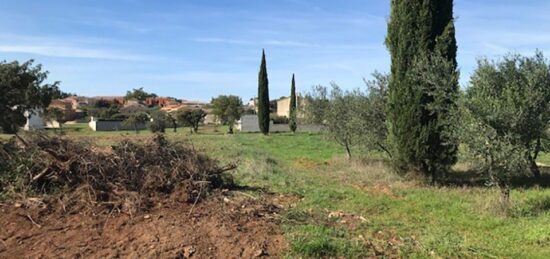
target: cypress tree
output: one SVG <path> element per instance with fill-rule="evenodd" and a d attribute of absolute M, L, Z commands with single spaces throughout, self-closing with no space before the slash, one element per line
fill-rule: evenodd
<path fill-rule="evenodd" d="M 428 109 L 435 102 L 434 98 L 423 84 L 427 84 L 426 80 L 412 74 L 412 68 L 418 60 L 431 60 L 436 54 L 451 63 L 452 73 L 456 71 L 456 56 L 457 48 L 453 16 L 453 0 L 391 0 L 391 12 L 386 43 L 391 55 L 391 80 L 389 85 L 388 118 L 390 135 L 389 139 L 392 146 L 394 165 L 399 171 L 412 170 L 417 170 L 435 178 L 438 173 L 447 170 L 456 160 L 457 144 L 447 138 L 443 121 L 448 114 L 438 114 Z M 449 76 L 449 80 L 454 80 L 443 89 L 436 90 L 446 92 L 450 96 L 458 91 L 458 83 L 454 77 Z M 450 100 L 449 106 L 455 100 Z M 440 113 L 445 113 L 443 108 Z"/>
<path fill-rule="evenodd" d="M 290 100 L 289 111 L 289 117 L 290 115 L 289 122 L 290 131 L 295 132 L 297 128 L 297 101 L 296 97 L 295 80 L 295 76 L 294 74 L 292 75 L 291 88 Z"/>
<path fill-rule="evenodd" d="M 266 64 L 265 52 L 266 51 L 262 50 L 262 59 L 259 73 L 258 84 L 258 118 L 260 131 L 265 135 L 269 134 L 270 114 L 270 105 L 268 85 L 268 78 Z"/>

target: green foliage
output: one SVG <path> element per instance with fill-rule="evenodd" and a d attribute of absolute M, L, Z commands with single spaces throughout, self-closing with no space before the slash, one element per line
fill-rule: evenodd
<path fill-rule="evenodd" d="M 311 124 L 323 124 L 325 119 L 325 114 L 328 109 L 329 105 L 328 92 L 326 87 L 319 85 L 313 87 L 310 91 L 305 94 L 304 104 L 301 108 L 304 115 L 303 122 Z"/>
<path fill-rule="evenodd" d="M 388 133 L 386 109 L 388 96 L 388 86 L 390 78 L 389 74 L 383 74 L 376 71 L 372 74 L 373 79 L 369 81 L 365 81 L 368 91 L 366 99 L 359 103 L 359 106 L 357 110 L 358 116 L 354 117 L 359 131 L 360 141 L 361 145 L 365 147 L 368 151 L 379 151 L 384 152 L 391 157 L 392 155 L 388 147 L 387 142 Z"/>
<path fill-rule="evenodd" d="M 196 133 L 198 132 L 199 124 L 203 122 L 205 117 L 207 115 L 205 111 L 201 109 L 186 109 L 178 111 L 176 117 L 179 124 L 185 127 L 190 127 L 192 133 Z"/>
<path fill-rule="evenodd" d="M 138 112 L 130 114 L 126 119 L 125 119 L 123 123 L 126 125 L 132 126 L 134 129 L 136 133 L 139 133 L 139 125 L 147 123 L 149 120 L 149 116 L 147 113 L 143 112 Z"/>
<path fill-rule="evenodd" d="M 441 131 L 445 128 L 439 120 L 446 117 L 444 113 L 439 115 L 439 109 L 430 109 L 435 98 L 427 91 L 439 88 L 450 97 L 456 91 L 458 83 L 453 76 L 448 78 L 440 77 L 442 73 L 427 71 L 414 71 L 422 59 L 428 68 L 440 65 L 448 66 L 439 61 L 431 62 L 432 56 L 438 56 L 449 62 L 452 69 L 447 70 L 447 75 L 452 75 L 456 69 L 456 53 L 457 49 L 455 36 L 453 16 L 453 0 L 407 0 L 399 1 L 393 0 L 392 3 L 386 43 L 391 54 L 392 64 L 391 68 L 392 76 L 389 87 L 388 116 L 390 139 L 394 156 L 394 167 L 400 171 L 417 170 L 429 175 L 434 176 L 453 162 L 453 155 L 456 151 L 456 144 L 449 144 L 447 139 L 443 136 L 447 134 Z M 426 79 L 418 76 L 427 73 L 431 73 L 439 78 L 434 82 L 430 82 Z"/>
<path fill-rule="evenodd" d="M 57 94 L 61 93 L 58 87 L 58 82 L 51 84 L 44 84 L 48 74 L 48 71 L 42 71 L 42 65 L 33 66 L 33 59 L 24 63 L 20 63 L 16 61 L 8 63 L 4 61 L 0 63 L 0 127 L 4 133 L 16 133 L 19 127 L 23 126 L 26 120 L 24 116 L 24 112 L 47 107 L 53 98 L 57 97 Z"/>
<path fill-rule="evenodd" d="M 293 73 L 292 77 L 291 88 L 290 100 L 289 109 L 289 125 L 290 129 L 292 132 L 296 132 L 297 126 L 297 102 L 296 91 L 295 80 L 295 76 Z"/>
<path fill-rule="evenodd" d="M 244 110 L 242 101 L 240 97 L 231 95 L 228 96 L 224 95 L 220 95 L 219 97 L 213 98 L 211 102 L 213 110 L 213 114 L 217 116 L 220 121 L 225 125 L 229 125 L 229 133 L 233 134 L 233 127 L 235 123 L 240 117 L 243 114 Z"/>
<path fill-rule="evenodd" d="M 270 120 L 275 124 L 289 124 L 290 120 L 290 119 L 285 116 L 278 116 L 277 114 L 273 113 L 271 114 L 270 115 Z"/>
<path fill-rule="evenodd" d="M 417 88 L 410 103 L 416 103 L 413 119 L 426 122 L 417 131 L 413 131 L 414 137 L 417 141 L 409 144 L 409 149 L 395 147 L 393 148 L 401 150 L 394 159 L 397 163 L 407 162 L 400 167 L 408 167 L 425 173 L 434 180 L 446 172 L 457 161 L 458 144 L 457 127 L 460 123 L 455 115 L 457 110 L 458 88 L 458 82 L 459 74 L 453 62 L 437 54 L 428 56 L 418 56 L 415 60 L 406 80 Z"/>
<path fill-rule="evenodd" d="M 480 60 L 477 68 L 471 79 L 470 87 L 466 91 L 464 110 L 462 116 L 466 120 L 463 140 L 468 146 L 473 155 L 480 161 L 483 171 L 489 174 L 494 183 L 506 189 L 513 175 L 526 173 L 530 166 L 536 166 L 535 160 L 540 150 L 540 144 L 550 120 L 550 71 L 548 63 L 541 53 L 537 53 L 534 57 L 522 57 L 518 55 L 509 55 L 499 62 L 490 62 L 486 60 Z"/>
<path fill-rule="evenodd" d="M 361 142 L 361 137 L 359 129 L 362 118 L 358 118 L 360 111 L 361 105 L 366 99 L 365 94 L 358 90 L 355 90 L 351 92 L 342 90 L 335 84 L 333 84 L 330 94 L 328 109 L 325 114 L 324 124 L 326 132 L 330 137 L 345 148 L 348 158 L 351 158 L 351 147 L 357 145 Z"/>
<path fill-rule="evenodd" d="M 258 118 L 260 131 L 266 136 L 269 132 L 269 128 L 270 120 L 269 121 L 270 108 L 269 91 L 268 84 L 269 86 L 268 77 L 266 63 L 265 52 L 266 51 L 262 50 L 262 59 L 258 79 Z"/>
<path fill-rule="evenodd" d="M 143 90 L 143 87 L 141 87 L 137 89 L 133 89 L 132 91 L 127 91 L 127 93 L 125 97 L 126 100 L 129 100 L 134 99 L 140 101 L 144 101 L 148 98 L 153 97 L 157 97 L 157 95 L 153 93 L 149 93 Z"/>
<path fill-rule="evenodd" d="M 332 89 L 329 95 L 327 95 L 327 88 L 320 86 L 313 88 L 312 92 L 307 93 L 305 98 L 306 102 L 304 111 L 307 121 L 319 123 L 324 126 L 325 132 L 329 137 L 344 147 L 349 158 L 351 158 L 352 150 L 354 146 L 362 147 L 368 151 L 377 151 L 386 152 L 390 157 L 391 154 L 387 146 L 387 131 L 386 112 L 387 92 L 389 76 L 376 72 L 373 75 L 374 79 L 366 82 L 368 88 L 367 92 L 356 89 L 352 91 L 343 91 L 335 84 L 332 85 Z"/>
<path fill-rule="evenodd" d="M 171 120 L 169 116 L 165 112 L 159 111 L 153 111 L 155 112 L 151 112 L 150 116 L 152 120 L 148 123 L 149 130 L 154 133 L 165 133 L 166 128 L 170 125 Z"/>

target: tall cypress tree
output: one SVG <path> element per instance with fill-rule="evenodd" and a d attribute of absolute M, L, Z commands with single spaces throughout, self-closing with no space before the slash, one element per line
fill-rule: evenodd
<path fill-rule="evenodd" d="M 268 78 L 266 64 L 265 52 L 266 51 L 262 50 L 262 59 L 259 73 L 258 82 L 258 118 L 260 131 L 265 135 L 269 134 L 270 114 L 270 105 L 268 85 Z"/>
<path fill-rule="evenodd" d="M 391 55 L 391 80 L 389 85 L 388 118 L 390 134 L 389 138 L 392 145 L 394 164 L 398 170 L 418 170 L 432 177 L 445 170 L 456 161 L 457 144 L 446 138 L 442 121 L 449 114 L 438 114 L 429 109 L 430 105 L 435 102 L 433 95 L 426 91 L 428 82 L 422 78 L 414 78 L 412 68 L 418 60 L 431 60 L 434 55 L 438 55 L 451 64 L 452 72 L 456 71 L 456 58 L 457 46 L 455 36 L 453 13 L 453 0 L 391 0 L 391 12 L 386 43 Z M 448 78 L 454 82 L 445 85 L 445 89 L 436 89 L 451 94 L 458 92 L 458 82 L 452 77 Z M 438 113 L 445 113 L 444 109 Z"/>
<path fill-rule="evenodd" d="M 294 74 L 292 75 L 291 88 L 290 100 L 289 111 L 289 117 L 290 115 L 289 122 L 290 131 L 295 132 L 297 128 L 297 101 L 296 97 L 295 80 L 295 76 Z"/>

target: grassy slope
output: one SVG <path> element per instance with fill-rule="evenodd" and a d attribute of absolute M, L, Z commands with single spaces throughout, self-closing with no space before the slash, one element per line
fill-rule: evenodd
<path fill-rule="evenodd" d="M 238 161 L 240 166 L 235 175 L 238 184 L 266 188 L 275 192 L 295 195 L 302 199 L 283 216 L 283 228 L 291 244 L 290 256 L 334 256 L 361 257 L 372 255 L 373 251 L 392 251 L 413 257 L 441 256 L 446 257 L 480 257 L 539 258 L 550 257 L 550 213 L 550 190 L 540 189 L 514 190 L 512 196 L 516 204 L 516 216 L 508 217 L 499 216 L 494 207 L 499 192 L 485 188 L 436 188 L 405 180 L 392 174 L 383 164 L 356 162 L 350 165 L 344 161 L 339 147 L 316 134 L 275 134 L 265 137 L 258 134 L 238 134 L 233 136 L 218 134 L 209 128 L 208 134 L 190 136 L 185 129 L 175 134 L 170 131 L 167 136 L 176 140 L 187 141 L 225 162 Z M 124 137 L 139 138 L 148 137 L 150 133 L 115 132 L 105 133 L 90 132 L 82 126 L 73 125 L 74 129 L 67 131 L 69 135 L 90 140 L 105 145 Z M 356 216 L 343 222 L 337 218 L 330 219 L 328 214 L 338 212 Z M 363 219 L 357 220 L 360 215 Z"/>

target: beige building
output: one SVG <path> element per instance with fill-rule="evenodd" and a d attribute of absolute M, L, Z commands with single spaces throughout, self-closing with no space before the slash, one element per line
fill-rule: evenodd
<path fill-rule="evenodd" d="M 277 116 L 290 118 L 290 102 L 291 98 L 289 97 L 283 97 L 277 101 Z"/>

